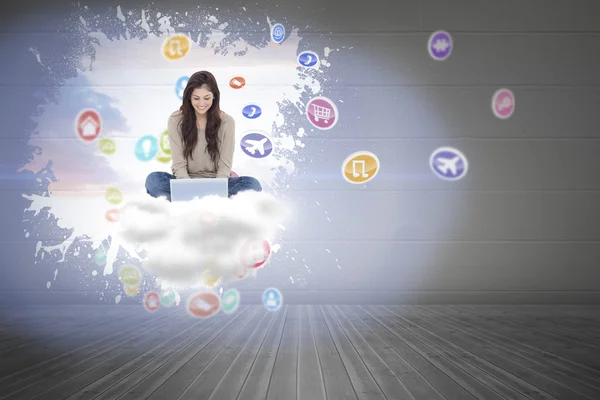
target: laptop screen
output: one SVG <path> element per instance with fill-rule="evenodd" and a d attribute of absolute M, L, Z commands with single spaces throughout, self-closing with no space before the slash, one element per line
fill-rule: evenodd
<path fill-rule="evenodd" d="M 215 195 L 227 198 L 228 196 L 228 178 L 197 178 L 195 179 L 173 179 L 170 181 L 171 191 L 171 201 L 188 201 L 201 198 L 205 196 Z"/>

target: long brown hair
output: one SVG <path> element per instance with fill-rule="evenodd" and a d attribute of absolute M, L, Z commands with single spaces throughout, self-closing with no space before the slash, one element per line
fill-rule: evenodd
<path fill-rule="evenodd" d="M 192 154 L 198 142 L 198 136 L 196 114 L 191 103 L 191 99 L 192 93 L 195 89 L 206 85 L 209 91 L 211 91 L 214 97 L 212 105 L 207 112 L 207 121 L 205 131 L 205 135 L 207 143 L 205 151 L 208 151 L 216 170 L 218 165 L 219 155 L 219 144 L 218 131 L 221 125 L 220 108 L 220 92 L 215 78 L 212 73 L 205 71 L 200 71 L 193 74 L 189 79 L 183 94 L 183 101 L 180 109 L 182 112 L 182 118 L 180 124 L 181 133 L 184 144 L 184 159 L 193 158 Z"/>

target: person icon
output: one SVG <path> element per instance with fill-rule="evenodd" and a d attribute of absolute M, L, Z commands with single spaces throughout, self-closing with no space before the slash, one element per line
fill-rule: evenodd
<path fill-rule="evenodd" d="M 278 290 L 273 288 L 268 288 L 263 295 L 264 306 L 270 311 L 274 311 L 278 309 L 281 305 L 281 294 Z"/>
<path fill-rule="evenodd" d="M 269 299 L 267 301 L 267 306 L 271 307 L 275 307 L 277 304 L 274 297 L 274 293 L 272 292 L 270 292 L 268 296 L 269 296 Z"/>

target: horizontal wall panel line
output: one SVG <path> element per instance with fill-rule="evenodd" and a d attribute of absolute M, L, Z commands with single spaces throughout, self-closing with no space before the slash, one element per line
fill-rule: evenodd
<path fill-rule="evenodd" d="M 309 133 L 304 136 L 298 138 L 302 140 L 336 141 L 351 142 L 403 142 L 407 141 L 414 142 L 434 142 L 442 140 L 455 141 L 463 140 L 485 142 L 525 142 L 529 141 L 542 142 L 571 142 L 575 141 L 586 142 L 593 142 L 600 141 L 600 131 L 597 137 L 492 137 L 445 136 L 435 137 L 412 136 L 392 137 L 366 137 L 362 138 L 337 136 L 327 136 L 328 133 L 319 134 Z M 20 142 L 30 141 L 43 142 L 82 141 L 74 133 L 72 136 L 44 137 L 33 135 L 28 138 L 12 137 L 0 136 L 0 140 L 4 140 Z M 102 138 L 119 139 L 137 141 L 141 137 L 145 135 L 145 133 L 138 136 L 126 136 L 118 135 L 102 136 Z M 277 140 L 278 136 L 272 134 L 272 139 Z M 88 145 L 94 145 L 90 143 Z"/>
<path fill-rule="evenodd" d="M 600 294 L 600 290 L 537 290 L 533 289 L 529 290 L 467 290 L 463 289 L 459 290 L 442 290 L 400 289 L 402 290 L 381 288 L 377 287 L 377 292 L 412 293 L 579 293 Z M 294 289 L 286 288 L 285 292 L 289 293 L 296 292 L 300 293 L 309 292 L 360 292 L 370 288 L 364 287 L 358 288 L 330 289 L 326 288 L 318 289 Z M 16 290 L 10 289 L 0 289 L 1 293 L 33 293 L 40 292 L 54 294 L 59 292 L 52 290 L 28 289 L 20 289 Z M 97 293 L 93 291 L 85 291 L 61 289 L 60 293 L 66 294 L 89 293 L 96 295 Z M 250 292 L 263 293 L 264 289 L 239 288 L 239 292 Z"/>
<path fill-rule="evenodd" d="M 304 244 L 351 243 L 368 243 L 419 244 L 491 244 L 587 244 L 600 244 L 600 240 L 532 240 L 528 239 L 516 240 L 455 240 L 410 240 L 388 239 L 373 239 L 369 240 L 365 239 L 324 239 L 322 240 L 275 240 L 274 243 L 279 244 Z M 34 246 L 38 241 L 47 242 L 58 242 L 58 244 L 44 244 L 49 247 L 64 245 L 69 245 L 75 242 L 77 239 L 70 239 L 62 241 L 58 238 L 44 237 L 42 238 L 33 238 L 26 240 L 0 240 L 0 244 L 23 244 L 28 243 Z M 93 241 L 90 239 L 81 238 L 77 240 L 81 243 Z"/>
<path fill-rule="evenodd" d="M 320 86 L 326 88 L 351 87 L 361 88 L 368 87 L 374 87 L 379 88 L 383 87 L 432 88 L 490 88 L 490 90 L 495 90 L 500 86 L 504 87 L 528 89 L 545 88 L 600 88 L 600 83 L 585 83 L 579 84 L 565 83 L 529 84 L 513 83 L 506 81 L 499 81 L 495 83 L 478 84 L 480 83 L 466 84 L 400 84 L 396 83 L 366 84 L 358 84 L 354 82 L 346 84 L 337 80 L 335 83 L 320 83 Z M 174 88 L 175 82 L 171 83 L 157 84 L 150 85 L 146 84 L 141 85 L 133 83 L 111 84 L 95 84 L 92 86 L 67 83 L 60 85 L 60 87 L 78 87 L 101 88 L 129 88 L 133 87 L 146 88 Z M 55 87 L 59 85 L 42 84 L 37 82 L 34 84 L 24 83 L 0 82 L 0 88 L 5 87 L 16 88 L 32 88 Z M 265 83 L 248 85 L 246 87 L 251 88 L 293 86 L 295 83 L 286 84 L 278 83 L 269 84 Z M 167 71 L 171 68 L 159 68 Z"/>
<path fill-rule="evenodd" d="M 392 194 L 399 193 L 447 193 L 451 194 L 458 193 L 492 193 L 496 194 L 511 193 L 548 193 L 565 195 L 566 194 L 599 193 L 600 189 L 573 189 L 569 188 L 547 189 L 513 189 L 491 190 L 465 189 L 384 189 L 366 188 L 357 185 L 357 187 L 352 187 L 345 189 L 338 188 L 326 189 L 308 189 L 310 188 L 296 189 L 292 187 L 285 190 L 285 193 L 316 193 L 320 192 L 325 193 L 331 193 L 340 192 L 344 193 L 351 192 L 358 192 L 363 193 L 367 192 L 388 193 Z M 93 193 L 104 196 L 105 190 L 72 190 L 50 189 L 51 195 L 55 193 L 71 193 L 75 195 L 89 194 Z M 9 189 L 0 187 L 0 192 L 10 192 L 22 194 L 23 190 Z M 318 179 L 317 182 L 323 181 L 323 179 Z M 140 187 L 144 186 L 141 180 Z"/>
<path fill-rule="evenodd" d="M 600 36 L 600 29 L 569 30 L 551 29 L 517 29 L 513 30 L 509 28 L 508 29 L 464 30 L 465 29 L 457 30 L 452 29 L 446 30 L 453 36 L 516 36 L 520 35 L 539 36 Z M 326 29 L 322 30 L 314 29 L 299 29 L 298 34 L 299 37 L 322 36 L 334 37 L 339 36 L 347 37 L 360 36 L 416 36 L 429 35 L 435 31 L 431 29 L 420 29 L 411 27 L 406 29 L 382 30 L 336 30 Z M 24 30 L 0 30 L 0 35 L 15 36 L 19 35 L 23 36 L 40 35 L 73 35 L 72 30 L 58 28 L 50 30 L 44 30 L 46 29 L 22 31 Z M 228 34 L 260 36 L 268 37 L 268 31 L 266 34 L 264 29 L 250 30 L 235 29 L 228 31 Z M 205 30 L 198 30 L 176 29 L 175 34 L 185 34 L 189 36 L 195 44 L 196 40 L 199 34 L 212 34 L 212 32 Z M 167 37 L 171 35 L 162 35 L 161 37 Z M 132 23 L 130 27 L 136 27 Z"/>

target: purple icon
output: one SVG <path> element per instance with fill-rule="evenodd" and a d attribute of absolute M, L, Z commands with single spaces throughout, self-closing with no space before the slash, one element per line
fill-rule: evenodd
<path fill-rule="evenodd" d="M 240 142 L 241 150 L 247 155 L 253 158 L 264 158 L 270 155 L 273 149 L 273 144 L 267 135 L 257 132 L 252 132 L 244 135 Z"/>
<path fill-rule="evenodd" d="M 468 161 L 465 155 L 457 149 L 449 147 L 440 147 L 432 152 L 429 161 L 430 169 L 440 178 L 449 181 L 456 181 L 462 179 L 466 174 L 468 170 Z"/>
<path fill-rule="evenodd" d="M 315 97 L 308 102 L 306 106 L 306 115 L 311 124 L 317 128 L 323 130 L 327 130 L 333 128 L 339 119 L 339 114 L 336 105 L 329 99 L 325 97 Z"/>
<path fill-rule="evenodd" d="M 452 39 L 449 33 L 442 31 L 435 31 L 430 37 L 428 43 L 428 50 L 431 57 L 436 60 L 441 61 L 447 59 L 450 55 L 452 51 L 453 45 Z"/>

